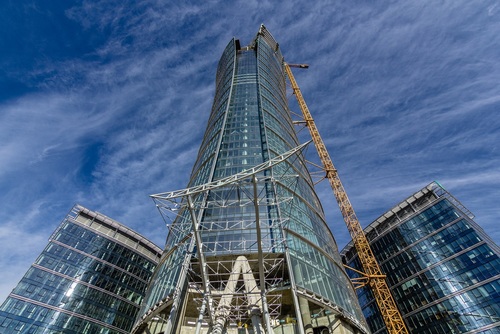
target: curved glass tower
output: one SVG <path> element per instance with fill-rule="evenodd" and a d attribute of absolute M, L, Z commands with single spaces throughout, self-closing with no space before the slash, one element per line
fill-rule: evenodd
<path fill-rule="evenodd" d="M 343 268 L 335 241 L 326 223 L 323 211 L 304 161 L 288 109 L 283 59 L 279 45 L 263 25 L 250 46 L 242 47 L 237 39 L 231 40 L 223 52 L 217 69 L 215 98 L 205 134 L 187 189 L 153 196 L 162 213 L 173 220 L 163 256 L 151 282 L 147 296 L 133 333 L 205 333 L 240 332 L 269 333 L 273 332 L 292 333 L 335 332 L 342 329 L 350 333 L 364 333 L 368 331 L 352 286 Z"/>
<path fill-rule="evenodd" d="M 466 333 L 494 334 L 500 332 L 500 249 L 482 229 L 472 220 L 473 216 L 463 205 L 437 183 L 433 182 L 408 198 L 381 216 L 364 230 L 383 272 L 387 273 L 387 281 L 394 298 L 410 332 L 416 334 Z M 357 289 L 360 302 L 371 330 L 375 334 L 387 333 L 383 320 L 371 292 L 365 288 Z M 349 266 L 360 269 L 360 263 L 355 249 L 351 243 L 341 253 Z"/>

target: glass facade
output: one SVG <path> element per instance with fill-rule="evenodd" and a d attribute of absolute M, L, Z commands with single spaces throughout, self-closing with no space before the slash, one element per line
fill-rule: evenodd
<path fill-rule="evenodd" d="M 144 296 L 146 288 L 161 253 L 159 248 L 141 236 L 113 220 L 77 205 L 71 211 L 52 235 L 47 246 L 8 297 L 0 307 L 0 332 L 4 334 L 17 333 L 129 333 Z"/>
<path fill-rule="evenodd" d="M 468 333 L 500 333 L 500 269 L 499 248 L 472 219 L 473 215 L 437 183 L 432 183 L 427 186 L 382 216 L 365 229 L 369 242 L 382 270 L 387 276 L 387 282 L 411 334 Z M 369 325 L 373 333 L 387 333 L 371 292 L 366 289 L 359 289 L 358 296 Z M 360 265 L 354 248 L 351 243 L 341 253 L 349 266 L 360 269 Z"/>
<path fill-rule="evenodd" d="M 217 69 L 215 95 L 212 110 L 188 187 L 194 189 L 199 186 L 220 181 L 221 185 L 202 192 L 191 192 L 176 205 L 177 211 L 167 239 L 164 255 L 155 273 L 134 332 L 141 333 L 179 332 L 193 330 L 197 324 L 202 324 L 202 331 L 209 327 L 225 326 L 226 331 L 247 326 L 255 326 L 255 307 L 259 308 L 259 316 L 265 317 L 274 329 L 286 332 L 285 327 L 302 332 L 331 325 L 334 318 L 353 333 L 368 332 L 351 283 L 342 266 L 335 240 L 325 221 L 323 210 L 316 194 L 302 154 L 297 154 L 240 182 L 228 182 L 226 178 L 246 171 L 299 146 L 288 108 L 283 60 L 279 46 L 263 25 L 259 32 L 249 46 L 241 47 L 238 40 L 233 38 L 224 50 Z M 232 285 L 231 281 L 243 266 L 252 274 L 245 277 L 245 271 Z M 259 322 L 267 333 L 265 318 Z M 301 323 L 304 328 L 293 329 Z M 254 297 L 257 305 L 251 305 Z M 187 197 L 194 203 L 189 205 Z"/>

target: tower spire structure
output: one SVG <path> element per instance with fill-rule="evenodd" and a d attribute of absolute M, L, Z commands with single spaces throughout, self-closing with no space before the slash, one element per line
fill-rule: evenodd
<path fill-rule="evenodd" d="M 290 333 L 311 334 L 315 331 L 337 333 L 344 331 L 357 334 L 369 332 L 352 286 L 343 268 L 335 240 L 329 229 L 296 135 L 287 104 L 284 62 L 279 45 L 263 25 L 250 44 L 242 47 L 238 39 L 231 40 L 224 51 L 217 67 L 215 96 L 206 131 L 187 188 L 152 196 L 163 217 L 171 222 L 164 253 L 152 280 L 133 333 L 218 333 Z"/>

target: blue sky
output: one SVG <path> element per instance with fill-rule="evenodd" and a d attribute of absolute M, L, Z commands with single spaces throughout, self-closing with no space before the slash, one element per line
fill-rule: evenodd
<path fill-rule="evenodd" d="M 495 1 L 279 1 L 203 1 L 197 2 L 151 1 L 15 1 L 2 1 L 0 5 L 0 239 L 0 302 L 5 298 L 47 243 L 49 236 L 76 202 L 120 221 L 162 246 L 167 232 L 149 194 L 185 188 L 203 134 L 213 98 L 216 65 L 224 47 L 234 35 L 246 46 L 263 22 L 280 44 L 287 61 L 311 64 L 311 68 L 294 73 L 363 226 L 432 181 L 437 180 L 476 215 L 476 220 L 498 244 L 500 237 L 497 220 L 500 195 L 500 90 L 500 5 Z M 348 234 L 327 184 L 319 188 L 326 214 L 341 249 L 348 241 Z"/>

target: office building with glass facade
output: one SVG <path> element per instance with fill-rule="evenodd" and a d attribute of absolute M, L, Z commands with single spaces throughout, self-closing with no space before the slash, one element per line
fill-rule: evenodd
<path fill-rule="evenodd" d="M 335 240 L 327 225 L 322 207 L 315 192 L 290 115 L 286 93 L 284 62 L 279 45 L 263 25 L 257 35 L 250 45 L 242 47 L 237 39 L 231 40 L 223 52 L 217 68 L 215 96 L 206 131 L 187 188 L 177 191 L 153 195 L 161 212 L 172 221 L 164 253 L 151 282 L 133 333 L 314 333 L 369 333 L 352 286 L 343 268 Z"/>
<path fill-rule="evenodd" d="M 75 205 L 50 238 L 47 246 L 0 307 L 0 334 L 21 333 L 57 333 L 72 334 L 91 333 L 122 334 L 129 333 L 144 297 L 147 285 L 159 260 L 162 250 L 140 235 L 106 216 Z"/>
<path fill-rule="evenodd" d="M 387 275 L 387 283 L 411 334 L 467 333 L 488 334 L 500 333 L 500 271 L 499 248 L 473 220 L 472 214 L 456 199 L 439 184 L 433 182 L 382 215 L 364 230 L 383 272 Z M 357 291 L 359 300 L 368 323 L 374 334 L 387 333 L 377 306 L 369 289 L 362 288 Z M 349 266 L 359 270 L 361 268 L 355 249 L 351 243 L 341 252 L 343 259 Z"/>

